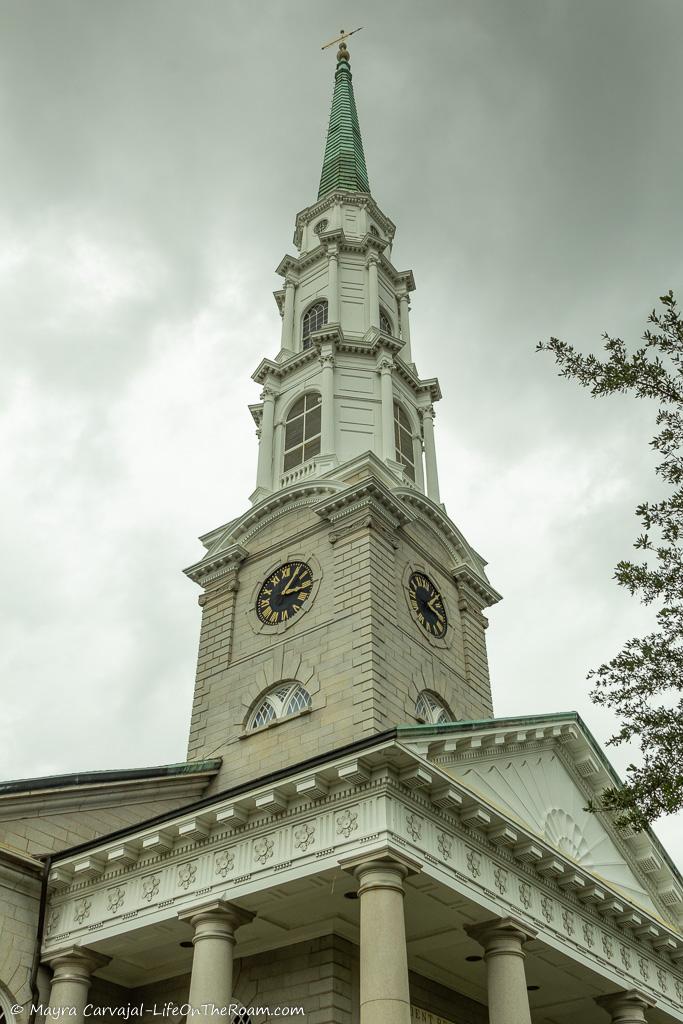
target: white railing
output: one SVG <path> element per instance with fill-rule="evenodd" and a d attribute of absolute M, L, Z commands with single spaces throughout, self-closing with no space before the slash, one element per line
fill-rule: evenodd
<path fill-rule="evenodd" d="M 313 475 L 316 467 L 315 458 L 307 462 L 296 467 L 281 476 L 280 487 L 285 487 L 300 481 L 302 479 Z"/>

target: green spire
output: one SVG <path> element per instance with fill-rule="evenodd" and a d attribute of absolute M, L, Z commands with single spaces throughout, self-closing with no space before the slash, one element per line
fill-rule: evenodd
<path fill-rule="evenodd" d="M 318 195 L 318 199 L 334 191 L 361 192 L 369 193 L 370 189 L 352 83 L 349 52 L 343 40 L 337 54 L 337 64 L 331 112 Z"/>

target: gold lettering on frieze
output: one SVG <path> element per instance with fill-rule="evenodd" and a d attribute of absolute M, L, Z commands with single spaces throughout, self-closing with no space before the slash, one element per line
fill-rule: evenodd
<path fill-rule="evenodd" d="M 445 1018 L 440 1015 L 413 1005 L 411 1003 L 410 1010 L 410 1016 L 411 1024 L 440 1024 L 456 1024 L 450 1019 Z"/>

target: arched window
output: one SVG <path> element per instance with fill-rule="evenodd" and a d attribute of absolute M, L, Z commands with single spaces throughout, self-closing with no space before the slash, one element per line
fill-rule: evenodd
<path fill-rule="evenodd" d="M 407 415 L 401 406 L 395 401 L 394 406 L 394 425 L 396 458 L 403 466 L 407 475 L 411 480 L 415 482 L 415 462 L 412 429 Z"/>
<path fill-rule="evenodd" d="M 243 1006 L 238 1012 L 234 1019 L 235 1024 L 251 1024 L 251 1018 L 246 1010 Z"/>
<path fill-rule="evenodd" d="M 295 715 L 311 707 L 311 698 L 309 692 L 299 683 L 295 681 L 278 684 L 259 699 L 249 718 L 247 726 L 249 730 L 257 729 L 274 721 Z"/>
<path fill-rule="evenodd" d="M 374 236 L 375 237 L 379 237 L 379 232 L 376 226 L 374 224 L 370 226 L 370 234 Z"/>
<path fill-rule="evenodd" d="M 314 230 L 315 234 L 320 234 L 326 230 L 328 225 L 327 219 L 322 219 L 315 225 Z"/>
<path fill-rule="evenodd" d="M 318 393 L 309 392 L 296 401 L 288 414 L 285 426 L 284 459 L 283 467 L 286 471 L 307 461 L 321 452 L 321 397 Z"/>
<path fill-rule="evenodd" d="M 383 333 L 393 337 L 393 326 L 391 320 L 386 312 L 383 308 L 380 308 L 379 321 L 380 331 Z"/>
<path fill-rule="evenodd" d="M 418 694 L 415 709 L 415 715 L 417 719 L 426 724 L 442 724 L 454 720 L 452 713 L 446 704 L 438 697 L 430 691 L 425 690 Z"/>
<path fill-rule="evenodd" d="M 328 304 L 327 300 L 320 300 L 308 309 L 303 317 L 302 324 L 302 345 L 303 349 L 307 349 L 311 346 L 310 336 L 312 332 L 321 327 L 328 322 Z"/>

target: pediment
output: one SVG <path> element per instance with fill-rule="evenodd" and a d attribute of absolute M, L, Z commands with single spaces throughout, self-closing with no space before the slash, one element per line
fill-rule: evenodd
<path fill-rule="evenodd" d="M 563 763 L 557 749 L 550 748 L 510 755 L 506 754 L 443 766 L 446 772 L 508 817 L 536 835 L 548 845 L 589 873 L 650 913 L 658 915 L 658 910 L 646 886 L 628 863 L 628 851 L 619 848 L 598 816 L 585 810 L 587 799 Z"/>

